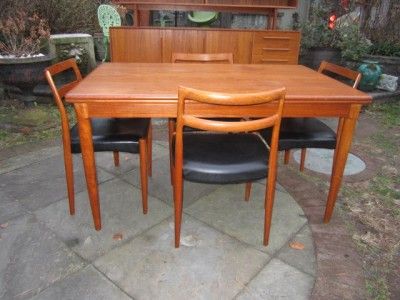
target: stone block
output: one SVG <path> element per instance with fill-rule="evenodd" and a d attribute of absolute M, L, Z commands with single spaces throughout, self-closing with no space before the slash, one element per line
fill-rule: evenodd
<path fill-rule="evenodd" d="M 393 92 L 397 90 L 398 86 L 398 77 L 386 74 L 382 74 L 380 77 L 377 87 L 379 89 L 388 91 Z"/>
<path fill-rule="evenodd" d="M 83 73 L 88 73 L 96 67 L 96 63 L 95 58 L 93 37 L 89 34 L 77 33 L 72 34 L 56 34 L 50 36 L 50 40 L 49 47 L 50 53 L 56 57 L 54 61 L 55 62 L 61 61 L 66 59 L 72 57 L 76 58 L 80 68 Z"/>

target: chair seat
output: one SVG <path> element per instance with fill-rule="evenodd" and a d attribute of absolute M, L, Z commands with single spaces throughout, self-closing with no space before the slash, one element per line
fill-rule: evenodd
<path fill-rule="evenodd" d="M 269 150 L 259 136 L 250 133 L 236 134 L 225 134 L 205 132 L 184 132 L 183 137 L 184 144 L 183 151 L 183 176 L 185 180 L 203 183 L 212 183 L 219 184 L 248 182 L 266 177 L 267 175 Z"/>
<path fill-rule="evenodd" d="M 281 126 L 279 140 L 279 150 L 288 150 L 298 148 L 316 148 L 335 149 L 336 145 L 336 134 L 331 128 L 321 121 L 315 118 L 283 118 L 281 122 Z M 261 132 L 261 134 L 268 143 L 271 139 L 271 129 L 266 129 Z"/>
<path fill-rule="evenodd" d="M 139 153 L 139 139 L 146 136 L 150 125 L 150 119 L 134 118 L 106 119 L 99 119 L 91 119 L 94 151 L 96 152 L 105 151 L 116 151 L 134 153 Z M 79 153 L 81 152 L 78 128 L 76 123 L 71 129 L 71 149 L 72 153 Z"/>

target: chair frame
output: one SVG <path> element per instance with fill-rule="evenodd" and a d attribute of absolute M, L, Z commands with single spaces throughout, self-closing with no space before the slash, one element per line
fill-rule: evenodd
<path fill-rule="evenodd" d="M 184 62 L 189 62 L 194 63 L 198 62 L 201 63 L 205 63 L 209 62 L 210 63 L 223 62 L 233 64 L 233 54 L 231 53 L 172 53 L 171 63 Z"/>
<path fill-rule="evenodd" d="M 283 108 L 285 93 L 284 87 L 265 92 L 244 94 L 228 94 L 203 91 L 181 86 L 178 92 L 178 105 L 174 163 L 172 164 L 174 177 L 173 178 L 174 211 L 175 215 L 175 247 L 178 248 L 180 244 L 180 236 L 182 216 L 183 198 L 183 175 L 182 171 L 183 165 L 183 127 L 188 126 L 203 130 L 231 133 L 246 132 L 256 131 L 268 127 L 273 127 L 272 141 L 270 149 L 268 166 L 267 183 L 265 198 L 265 215 L 263 244 L 268 245 L 271 222 L 273 204 L 274 200 L 277 165 L 278 143 L 280 124 Z M 187 100 L 204 103 L 213 106 L 217 106 L 222 109 L 234 106 L 249 106 L 263 103 L 276 102 L 277 109 L 275 113 L 267 117 L 254 120 L 250 120 L 230 122 L 205 119 L 191 115 L 185 113 L 185 104 Z"/>
<path fill-rule="evenodd" d="M 318 72 L 322 74 L 322 73 L 327 72 L 338 75 L 351 80 L 354 81 L 352 88 L 357 88 L 362 78 L 362 74 L 356 71 L 334 64 L 327 61 L 322 61 L 319 67 Z M 303 172 L 305 167 L 305 163 L 306 155 L 307 148 L 301 148 L 300 165 L 300 171 Z M 344 118 L 339 118 L 336 134 L 336 143 L 339 144 L 340 136 L 342 129 Z M 288 165 L 290 158 L 290 150 L 285 150 L 284 159 L 284 163 Z M 333 163 L 336 159 L 336 150 L 334 153 L 334 158 Z"/>
<path fill-rule="evenodd" d="M 63 99 L 66 93 L 79 84 L 82 79 L 82 76 L 74 58 L 71 58 L 55 64 L 46 68 L 45 71 L 45 76 L 48 82 L 57 106 L 59 110 L 61 119 L 62 137 L 65 173 L 66 173 L 67 190 L 69 205 L 69 209 L 70 215 L 75 215 L 75 209 L 74 181 L 73 172 L 73 160 L 71 148 L 71 137 L 69 123 L 69 117 L 64 105 Z M 151 124 L 150 126 L 146 138 L 139 139 L 140 172 L 142 196 L 143 213 L 146 214 L 148 210 L 148 189 L 147 176 L 151 176 L 152 166 L 151 162 L 152 158 L 151 144 L 152 135 Z M 57 88 L 57 87 L 52 77 L 69 69 L 73 70 L 76 79 Z M 119 151 L 113 151 L 114 165 L 119 166 Z"/>

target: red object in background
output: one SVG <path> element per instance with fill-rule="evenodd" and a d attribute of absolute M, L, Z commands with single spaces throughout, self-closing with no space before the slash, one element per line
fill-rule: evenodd
<path fill-rule="evenodd" d="M 344 9 L 348 9 L 349 7 L 349 0 L 341 0 L 341 5 Z"/>
<path fill-rule="evenodd" d="M 337 19 L 337 17 L 335 13 L 331 13 L 328 20 L 328 28 L 332 30 L 335 28 L 335 23 Z"/>

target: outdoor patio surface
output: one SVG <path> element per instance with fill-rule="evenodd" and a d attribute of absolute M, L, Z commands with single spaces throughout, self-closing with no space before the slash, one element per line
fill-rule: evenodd
<path fill-rule="evenodd" d="M 184 215 L 180 249 L 173 248 L 173 212 L 167 148 L 167 127 L 165 121 L 155 120 L 153 124 L 153 175 L 149 183 L 149 214 L 142 215 L 137 155 L 121 154 L 121 167 L 114 167 L 111 153 L 96 153 L 103 227 L 100 232 L 94 231 L 88 200 L 80 155 L 74 156 L 75 184 L 77 212 L 75 216 L 69 216 L 68 211 L 62 153 L 59 139 L 17 146 L 0 151 L 0 299 L 237 299 L 366 299 L 362 259 L 356 250 L 350 234 L 337 209 L 328 225 L 322 222 L 326 201 L 326 190 L 307 180 L 308 174 L 329 181 L 329 165 L 322 174 L 315 171 L 313 166 L 319 166 L 327 155 L 308 156 L 305 173 L 298 172 L 298 165 L 293 158 L 288 166 L 279 163 L 278 181 L 270 243 L 268 247 L 262 247 L 263 205 L 264 182 L 254 183 L 250 202 L 244 202 L 244 185 L 213 186 L 185 182 Z M 354 173 L 354 163 L 350 163 L 352 175 L 343 177 L 345 182 L 358 182 L 374 175 L 380 162 L 355 142 L 351 151 L 365 164 L 365 169 Z M 375 127 L 366 116 L 360 115 L 355 138 L 370 135 Z M 304 250 L 293 250 L 289 245 L 293 240 L 304 244 Z M 335 122 L 323 119 L 329 126 L 336 127 Z M 341 205 L 339 196 L 337 206 Z"/>
<path fill-rule="evenodd" d="M 69 216 L 61 146 L 54 142 L 38 149 L 24 149 L 0 163 L 0 299 L 310 299 L 316 278 L 316 255 L 309 223 L 302 209 L 288 192 L 281 186 L 277 188 L 269 247 L 262 246 L 265 183 L 261 182 L 254 183 L 249 203 L 244 201 L 244 185 L 205 185 L 185 182 L 184 209 L 180 249 L 173 247 L 173 217 L 172 194 L 169 175 L 169 157 L 165 131 L 155 126 L 153 149 L 153 175 L 149 183 L 149 213 L 143 216 L 142 210 L 137 155 L 121 153 L 121 167 L 114 167 L 111 153 L 96 153 L 102 218 L 102 231 L 94 231 L 80 156 L 74 155 L 76 203 L 76 216 Z M 293 250 L 289 245 L 292 240 L 304 243 L 304 250 Z"/>

